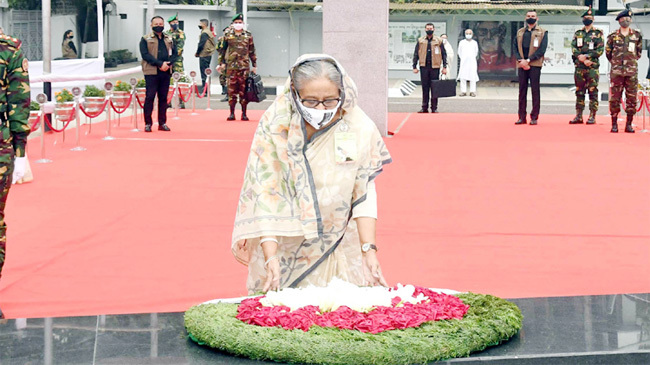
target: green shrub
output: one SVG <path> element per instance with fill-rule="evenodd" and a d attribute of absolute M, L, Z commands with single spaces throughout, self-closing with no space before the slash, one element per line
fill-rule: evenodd
<path fill-rule="evenodd" d="M 114 87 L 114 91 L 120 91 L 129 92 L 133 89 L 132 88 L 130 84 L 126 82 L 122 82 L 121 80 L 118 80 L 115 85 Z"/>
<path fill-rule="evenodd" d="M 106 94 L 105 91 L 100 89 L 95 86 L 91 85 L 87 85 L 85 88 L 83 95 L 85 97 L 105 97 Z"/>
<path fill-rule="evenodd" d="M 62 91 L 55 93 L 56 102 L 59 103 L 70 102 L 74 101 L 74 97 L 68 90 L 64 88 Z"/>

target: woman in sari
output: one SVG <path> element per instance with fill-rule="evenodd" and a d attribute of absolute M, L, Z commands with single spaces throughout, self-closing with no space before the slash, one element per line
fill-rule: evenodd
<path fill-rule="evenodd" d="M 357 106 L 357 89 L 340 64 L 328 55 L 303 55 L 292 68 L 283 94 L 279 95 L 262 117 L 254 137 L 246 169 L 233 231 L 232 250 L 237 260 L 248 266 L 247 290 L 252 293 L 291 287 L 326 286 L 332 278 L 337 277 L 360 286 L 371 285 L 386 285 L 376 253 L 375 236 L 377 212 L 377 201 L 374 179 L 391 160 L 380 134 L 372 120 Z"/>

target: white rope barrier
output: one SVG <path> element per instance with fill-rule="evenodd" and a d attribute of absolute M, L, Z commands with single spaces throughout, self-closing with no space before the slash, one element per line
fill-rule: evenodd
<path fill-rule="evenodd" d="M 140 72 L 142 70 L 141 66 L 131 68 L 99 74 L 71 75 L 61 75 L 51 74 L 38 76 L 34 77 L 30 77 L 30 83 L 49 82 L 58 82 L 77 81 L 98 80 L 112 78 L 116 78 Z"/>

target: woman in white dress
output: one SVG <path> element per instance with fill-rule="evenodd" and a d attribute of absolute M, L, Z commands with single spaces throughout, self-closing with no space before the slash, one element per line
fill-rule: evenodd
<path fill-rule="evenodd" d="M 479 79 L 477 71 L 477 63 L 479 52 L 478 43 L 472 39 L 473 35 L 473 32 L 471 29 L 465 30 L 465 38 L 459 42 L 458 51 L 458 55 L 460 59 L 460 66 L 457 79 L 460 80 L 460 96 L 467 96 L 467 83 L 469 80 L 470 86 L 470 96 L 475 97 L 476 95 L 476 83 Z"/>

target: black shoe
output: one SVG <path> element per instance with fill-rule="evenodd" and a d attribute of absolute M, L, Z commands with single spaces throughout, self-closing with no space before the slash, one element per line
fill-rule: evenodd
<path fill-rule="evenodd" d="M 625 128 L 625 132 L 628 133 L 635 133 L 635 131 L 633 127 L 632 126 L 632 125 L 627 124 Z"/>
<path fill-rule="evenodd" d="M 186 109 L 185 103 L 181 103 L 180 105 L 180 109 Z"/>
<path fill-rule="evenodd" d="M 437 109 L 433 109 L 432 108 L 431 113 L 439 113 Z"/>
<path fill-rule="evenodd" d="M 531 125 L 537 125 L 537 119 L 531 119 L 530 124 Z"/>
<path fill-rule="evenodd" d="M 612 127 L 610 131 L 612 133 L 618 133 L 618 128 L 617 119 L 618 121 L 617 115 L 613 115 L 611 116 L 612 120 Z"/>
<path fill-rule="evenodd" d="M 4 319 L 4 315 L 1 309 L 0 310 L 0 319 Z"/>
<path fill-rule="evenodd" d="M 526 119 L 519 119 L 516 123 L 515 121 L 515 125 L 518 125 L 527 124 Z"/>
<path fill-rule="evenodd" d="M 219 101 L 223 102 L 227 102 L 228 100 L 228 96 L 227 95 Z"/>
<path fill-rule="evenodd" d="M 145 125 L 144 131 L 147 132 L 152 132 L 152 126 L 150 125 Z"/>
<path fill-rule="evenodd" d="M 249 119 L 246 114 L 242 114 L 241 119 L 243 121 L 249 121 Z"/>
<path fill-rule="evenodd" d="M 595 113 L 591 113 L 588 120 L 587 120 L 586 124 L 588 125 L 592 125 L 596 123 L 595 120 L 596 115 Z"/>
<path fill-rule="evenodd" d="M 428 113 L 428 110 L 426 108 L 422 108 L 422 109 L 417 112 L 419 113 Z"/>
<path fill-rule="evenodd" d="M 228 116 L 227 121 L 232 121 L 236 120 L 236 118 L 234 114 L 235 113 L 231 113 L 229 117 Z"/>
<path fill-rule="evenodd" d="M 569 124 L 583 124 L 583 121 L 582 114 L 577 114 L 570 122 L 569 120 Z"/>
<path fill-rule="evenodd" d="M 165 124 L 163 124 L 158 126 L 158 130 L 163 131 L 171 131 L 171 129 Z"/>

